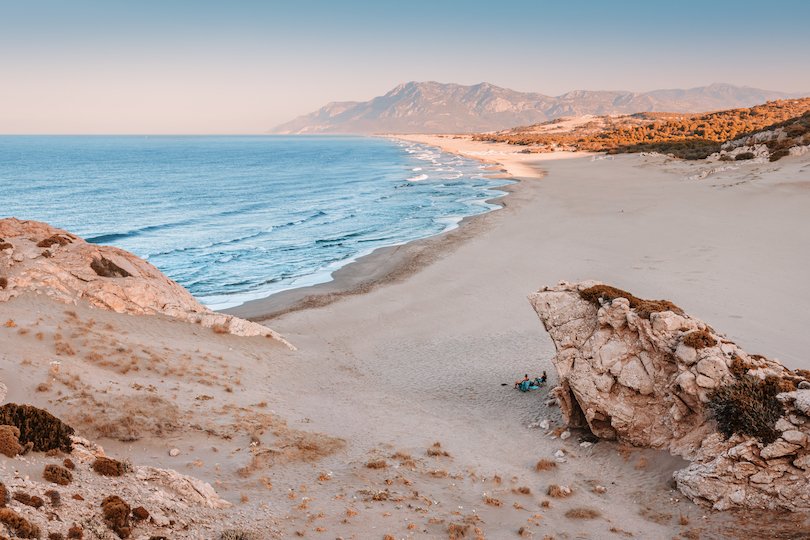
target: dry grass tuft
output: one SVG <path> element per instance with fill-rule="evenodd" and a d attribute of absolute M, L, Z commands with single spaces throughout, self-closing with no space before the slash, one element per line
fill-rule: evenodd
<path fill-rule="evenodd" d="M 524 495 L 529 495 L 531 494 L 531 490 L 529 487 L 525 486 L 521 486 L 514 489 L 513 490 L 514 493 Z"/>
<path fill-rule="evenodd" d="M 594 509 L 588 508 L 572 508 L 565 513 L 565 516 L 570 519 L 595 519 L 601 516 L 600 512 Z"/>
<path fill-rule="evenodd" d="M 606 285 L 597 285 L 580 291 L 579 292 L 580 297 L 598 307 L 604 302 L 611 302 L 617 298 L 624 298 L 628 300 L 632 309 L 642 318 L 649 319 L 651 314 L 656 312 L 671 311 L 680 315 L 684 314 L 683 310 L 671 302 L 666 300 L 647 300 L 636 297 L 630 293 L 614 287 Z"/>
<path fill-rule="evenodd" d="M 470 524 L 451 523 L 448 526 L 448 540 L 458 540 L 466 537 L 470 527 Z"/>
<path fill-rule="evenodd" d="M 555 461 L 548 459 L 539 459 L 535 466 L 535 471 L 540 472 L 550 470 L 557 467 L 557 463 Z"/>
<path fill-rule="evenodd" d="M 711 347 L 717 344 L 716 340 L 707 329 L 693 331 L 686 335 L 683 340 L 683 344 L 695 349 L 699 349 Z"/>
<path fill-rule="evenodd" d="M 500 507 L 502 506 L 502 501 L 499 499 L 486 495 L 484 495 L 483 499 L 485 503 L 486 504 L 491 506 Z"/>
<path fill-rule="evenodd" d="M 382 469 L 387 468 L 388 465 L 386 461 L 381 459 L 382 460 L 376 460 L 370 461 L 365 464 L 365 467 L 371 469 Z"/>
<path fill-rule="evenodd" d="M 0 277 L 0 289 L 6 289 L 8 286 L 8 279 L 5 277 Z"/>
<path fill-rule="evenodd" d="M 451 455 L 447 451 L 443 450 L 440 442 L 435 442 L 431 447 L 427 449 L 427 455 L 431 457 L 448 457 Z"/>
<path fill-rule="evenodd" d="M 551 497 L 558 498 L 565 498 L 571 496 L 573 492 L 570 487 L 557 485 L 558 484 L 550 484 L 547 490 L 547 494 Z"/>

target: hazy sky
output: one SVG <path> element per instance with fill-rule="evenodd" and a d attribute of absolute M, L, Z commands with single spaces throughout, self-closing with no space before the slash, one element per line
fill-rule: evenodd
<path fill-rule="evenodd" d="M 585 1 L 431 0 L 359 1 L 53 0 L 0 0 L 0 133 L 257 133 L 332 101 L 368 99 L 410 79 L 472 84 L 484 81 L 519 90 L 556 95 L 574 89 L 620 89 L 638 91 L 699 86 L 718 81 L 793 92 L 810 91 L 810 1 Z"/>

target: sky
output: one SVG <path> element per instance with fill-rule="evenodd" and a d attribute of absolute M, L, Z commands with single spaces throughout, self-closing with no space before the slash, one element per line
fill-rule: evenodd
<path fill-rule="evenodd" d="M 291 1 L 205 0 L 0 0 L 0 133 L 24 134 L 33 133 L 260 133 L 331 101 L 364 100 L 383 94 L 401 82 L 431 80 L 469 84 L 488 82 L 515 90 L 557 95 L 574 89 L 644 91 L 662 88 L 687 88 L 721 82 L 789 92 L 810 92 L 810 1 L 645 1 L 375 0 Z"/>

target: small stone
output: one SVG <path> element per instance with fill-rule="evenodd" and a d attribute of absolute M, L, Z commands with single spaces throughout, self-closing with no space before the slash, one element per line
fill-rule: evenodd
<path fill-rule="evenodd" d="M 565 457 L 566 454 L 564 450 L 560 449 L 561 450 L 557 450 L 554 455 L 555 457 L 560 458 Z"/>
<path fill-rule="evenodd" d="M 796 444 L 792 444 L 782 439 L 776 439 L 778 440 L 766 446 L 760 453 L 760 457 L 767 460 L 775 458 L 794 454 L 801 446 Z"/>
<path fill-rule="evenodd" d="M 806 434 L 798 430 L 793 429 L 783 432 L 781 438 L 787 442 L 792 444 L 796 444 L 801 446 L 805 446 L 807 444 L 808 438 Z"/>
<path fill-rule="evenodd" d="M 593 488 L 593 492 L 598 494 L 602 494 L 606 493 L 607 489 L 603 486 L 599 485 L 597 485 Z"/>
<path fill-rule="evenodd" d="M 172 457 L 175 457 L 179 455 L 180 454 L 180 450 L 177 448 L 173 448 L 169 451 L 169 455 Z"/>
<path fill-rule="evenodd" d="M 702 374 L 698 374 L 696 378 L 696 383 L 699 387 L 711 389 L 717 386 L 716 380 L 710 378 L 707 376 Z"/>
<path fill-rule="evenodd" d="M 540 428 L 545 430 L 549 428 L 550 422 L 549 424 L 549 420 L 545 419 L 539 422 L 539 426 Z"/>
<path fill-rule="evenodd" d="M 594 445 L 593 444 L 592 442 L 591 442 L 585 441 L 580 443 L 580 447 L 584 448 L 588 448 Z"/>
<path fill-rule="evenodd" d="M 571 432 L 567 430 L 560 434 L 560 439 L 565 440 L 571 437 Z"/>

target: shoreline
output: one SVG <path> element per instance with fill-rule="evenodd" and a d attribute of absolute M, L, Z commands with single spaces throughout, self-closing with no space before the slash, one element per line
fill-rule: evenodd
<path fill-rule="evenodd" d="M 482 148 L 476 152 L 467 151 L 448 142 L 464 141 L 466 147 L 473 141 L 466 137 L 461 139 L 435 135 L 382 135 L 387 138 L 419 143 L 437 148 L 444 152 L 475 160 L 492 166 L 489 177 L 510 180 L 514 183 L 498 187 L 501 194 L 484 201 L 502 206 L 480 214 L 464 217 L 455 228 L 435 235 L 410 241 L 399 245 L 381 247 L 344 265 L 332 273 L 329 281 L 282 291 L 218 311 L 254 321 L 268 321 L 291 312 L 326 306 L 344 297 L 367 293 L 377 287 L 403 280 L 456 248 L 461 244 L 490 226 L 493 214 L 502 214 L 513 206 L 506 202 L 524 189 L 526 180 L 542 179 L 546 174 L 535 164 L 544 160 L 559 158 L 559 156 L 542 158 L 535 154 L 519 154 L 507 145 L 477 142 Z M 584 157 L 586 153 L 570 153 L 572 157 Z"/>

